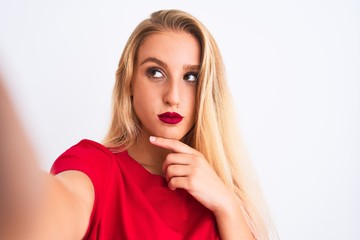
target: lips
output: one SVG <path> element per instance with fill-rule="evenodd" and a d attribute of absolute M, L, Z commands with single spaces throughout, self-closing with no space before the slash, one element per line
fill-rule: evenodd
<path fill-rule="evenodd" d="M 158 116 L 161 121 L 168 124 L 176 124 L 182 121 L 183 117 L 179 114 L 175 112 L 166 112 L 159 115 Z"/>

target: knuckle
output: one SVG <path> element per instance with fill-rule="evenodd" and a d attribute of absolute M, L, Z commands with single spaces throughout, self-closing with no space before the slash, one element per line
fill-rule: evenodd
<path fill-rule="evenodd" d="M 176 178 L 174 178 L 174 177 L 170 179 L 168 183 L 168 186 L 171 188 L 176 188 L 177 185 L 176 184 L 177 181 Z"/>
<path fill-rule="evenodd" d="M 166 156 L 165 161 L 164 163 L 168 165 L 169 165 L 174 162 L 176 155 L 174 153 L 170 153 Z"/>
<path fill-rule="evenodd" d="M 179 146 L 179 142 L 174 140 L 173 141 L 173 146 L 177 149 Z"/>
<path fill-rule="evenodd" d="M 194 167 L 198 167 L 201 163 L 203 158 L 199 156 L 193 156 L 192 163 L 193 161 Z"/>
<path fill-rule="evenodd" d="M 169 165 L 166 172 L 167 176 L 171 177 L 172 176 L 174 175 L 174 166 L 173 165 Z"/>

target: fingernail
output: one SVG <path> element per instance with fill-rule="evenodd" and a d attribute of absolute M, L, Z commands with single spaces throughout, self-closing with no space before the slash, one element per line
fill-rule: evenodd
<path fill-rule="evenodd" d="M 151 143 L 152 142 L 155 142 L 156 141 L 156 137 L 152 136 L 151 135 L 149 139 Z"/>

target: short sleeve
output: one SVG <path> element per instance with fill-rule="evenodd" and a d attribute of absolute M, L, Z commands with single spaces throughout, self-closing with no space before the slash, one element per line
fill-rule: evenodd
<path fill-rule="evenodd" d="M 56 159 L 50 171 L 54 175 L 67 170 L 77 170 L 82 172 L 89 176 L 90 180 L 101 180 L 102 175 L 106 173 L 106 169 L 110 167 L 111 163 L 112 153 L 106 148 L 100 144 L 96 142 L 89 140 L 82 140 L 77 144 L 73 146 L 67 150 Z"/>
<path fill-rule="evenodd" d="M 109 150 L 99 143 L 89 140 L 82 140 L 77 144 L 68 149 L 55 160 L 50 171 L 51 174 L 55 175 L 64 171 L 71 170 L 76 170 L 85 173 L 90 179 L 93 185 L 95 194 L 94 205 L 90 219 L 89 226 L 97 225 L 98 216 L 101 215 L 104 199 L 107 191 L 108 183 L 105 181 L 109 180 L 108 175 L 112 168 L 114 155 Z M 88 228 L 87 235 L 89 230 Z"/>

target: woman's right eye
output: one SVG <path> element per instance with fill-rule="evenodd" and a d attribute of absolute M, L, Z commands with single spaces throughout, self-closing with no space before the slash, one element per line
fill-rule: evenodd
<path fill-rule="evenodd" d="M 147 69 L 146 72 L 146 73 L 148 77 L 157 79 L 164 78 L 164 75 L 160 69 L 153 67 L 151 67 Z"/>

